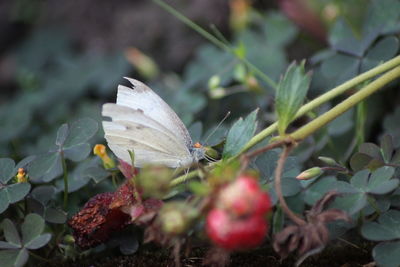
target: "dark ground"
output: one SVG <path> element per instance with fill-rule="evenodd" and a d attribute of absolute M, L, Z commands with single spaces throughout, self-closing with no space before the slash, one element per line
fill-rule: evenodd
<path fill-rule="evenodd" d="M 149 267 L 153 266 L 168 267 L 175 267 L 174 260 L 169 252 L 157 247 L 148 245 L 141 248 L 136 254 L 129 256 L 120 256 L 84 259 L 74 262 L 69 262 L 62 264 L 59 263 L 50 265 L 46 264 L 46 267 L 109 267 L 119 267 L 132 266 Z M 363 266 L 373 261 L 370 249 L 372 244 L 367 244 L 363 247 L 357 247 L 340 242 L 338 242 L 317 255 L 309 257 L 302 263 L 301 267 L 318 267 L 322 266 L 337 267 L 344 267 Z M 271 247 L 265 247 L 249 251 L 233 254 L 229 262 L 229 266 L 253 267 L 258 266 L 266 266 L 270 267 L 281 266 L 295 266 L 296 258 L 293 256 L 281 261 Z M 206 254 L 207 250 L 203 248 L 198 248 L 191 251 L 189 257 L 182 257 L 181 264 L 182 267 L 197 266 L 202 266 L 203 259 Z"/>

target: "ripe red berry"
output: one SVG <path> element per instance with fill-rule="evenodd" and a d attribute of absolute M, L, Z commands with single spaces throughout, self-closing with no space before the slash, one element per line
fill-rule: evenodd
<path fill-rule="evenodd" d="M 262 191 L 256 179 L 249 176 L 241 176 L 233 182 L 221 190 L 218 197 L 217 201 L 216 206 L 220 208 L 228 211 L 237 216 L 254 215 L 263 215 L 271 209 L 271 202 L 268 194 Z"/>
<path fill-rule="evenodd" d="M 211 240 L 217 245 L 228 250 L 242 250 L 256 247 L 261 244 L 266 234 L 268 227 L 266 220 L 261 216 L 252 216 L 241 218 L 233 217 L 226 211 L 219 209 L 213 209 L 208 214 L 206 222 L 206 227 L 207 233 Z"/>

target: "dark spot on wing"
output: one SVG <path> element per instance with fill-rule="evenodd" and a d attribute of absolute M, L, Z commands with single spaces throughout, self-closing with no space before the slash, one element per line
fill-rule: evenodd
<path fill-rule="evenodd" d="M 135 130 L 140 130 L 144 128 L 144 126 L 139 124 L 136 124 L 132 125 L 128 125 L 124 126 L 126 127 L 126 130 L 133 130 L 137 129 Z"/>

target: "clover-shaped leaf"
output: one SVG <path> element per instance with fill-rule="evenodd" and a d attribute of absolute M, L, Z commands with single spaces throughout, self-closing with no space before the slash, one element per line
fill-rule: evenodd
<path fill-rule="evenodd" d="M 235 122 L 229 131 L 227 137 L 226 142 L 223 153 L 224 158 L 230 157 L 236 155 L 242 148 L 251 138 L 253 136 L 257 126 L 256 116 L 257 118 L 258 108 L 256 110 L 249 114 L 244 120 L 241 118 Z"/>
<path fill-rule="evenodd" d="M 359 211 L 364 208 L 368 205 L 368 198 L 373 198 L 369 200 L 374 202 L 374 195 L 384 195 L 395 190 L 399 184 L 399 179 L 391 179 L 394 174 L 394 168 L 390 167 L 384 166 L 371 173 L 369 170 L 363 170 L 358 172 L 351 178 L 350 182 L 347 186 L 348 188 L 346 189 L 350 194 L 337 198 L 333 206 L 340 209 L 346 210 L 349 214 L 353 214 Z M 341 192 L 340 188 L 338 191 Z"/>
<path fill-rule="evenodd" d="M 367 222 L 362 226 L 361 231 L 362 235 L 367 239 L 375 241 L 388 241 L 396 239 L 400 239 L 400 228 L 398 227 L 400 224 L 400 211 L 394 210 L 389 210 L 381 215 L 378 220 L 378 222 Z"/>
<path fill-rule="evenodd" d="M 32 180 L 36 182 L 49 182 L 58 177 L 62 174 L 62 156 L 73 161 L 81 161 L 89 155 L 90 151 L 90 146 L 87 142 L 97 131 L 98 127 L 97 122 L 89 118 L 85 118 L 72 123 L 70 127 L 68 124 L 63 124 L 58 130 L 55 144 L 57 148 L 55 150 L 51 150 L 46 154 L 37 157 L 34 161 L 30 163 L 28 171 Z"/>
<path fill-rule="evenodd" d="M 89 177 L 96 183 L 98 183 L 102 181 L 108 177 L 111 174 L 104 169 L 104 168 L 97 166 L 92 166 L 83 171 L 82 174 L 87 177 Z"/>
<path fill-rule="evenodd" d="M 84 118 L 74 122 L 68 130 L 68 134 L 65 139 L 63 143 L 64 150 L 67 151 L 73 148 L 81 145 L 86 143 L 97 131 L 98 130 L 98 126 L 97 122 L 92 119 L 88 118 Z M 74 160 L 74 157 L 69 159 Z"/>
<path fill-rule="evenodd" d="M 354 171 L 358 171 L 363 169 L 367 169 L 374 170 L 388 164 L 397 164 L 400 160 L 400 149 L 395 151 L 394 150 L 395 145 L 393 139 L 391 135 L 385 134 L 381 140 L 380 147 L 372 143 L 365 143 L 360 145 L 359 150 L 351 157 L 350 162 L 350 166 Z"/>
<path fill-rule="evenodd" d="M 400 5 L 399 1 L 395 0 L 387 0 L 383 1 L 379 0 L 374 0 L 370 3 L 363 27 L 364 32 L 370 32 L 374 30 L 377 30 L 383 34 L 398 30 L 399 30 L 399 23 L 400 15 L 398 11 L 400 9 Z"/>
<path fill-rule="evenodd" d="M 0 158 L 0 183 L 6 184 L 13 176 L 15 174 L 14 172 L 15 164 L 13 160 L 8 158 Z"/>
<path fill-rule="evenodd" d="M 47 244 L 51 238 L 51 234 L 48 233 L 42 234 L 44 227 L 44 220 L 39 215 L 30 213 L 26 217 L 21 227 L 22 239 L 21 237 L 12 221 L 8 219 L 3 220 L 2 226 L 6 242 L 2 241 L 0 243 L 0 248 L 5 250 L 0 251 L 0 257 L 4 266 L 15 266 L 19 267 L 24 265 L 27 261 L 29 257 L 28 250 L 32 249 L 32 250 L 40 248 Z"/>
<path fill-rule="evenodd" d="M 391 135 L 393 139 L 393 146 L 397 148 L 398 147 L 400 146 L 400 124 L 398 123 L 400 119 L 400 107 L 397 107 L 393 113 L 386 116 L 383 122 L 383 126 L 385 130 L 385 132 Z"/>
<path fill-rule="evenodd" d="M 15 246 L 20 247 L 21 245 L 21 239 L 17 230 L 14 224 L 11 220 L 7 219 L 4 219 L 2 223 L 2 226 L 4 233 L 5 240 L 10 244 Z"/>
<path fill-rule="evenodd" d="M 389 267 L 396 267 L 400 261 L 400 241 L 395 241 L 397 242 L 384 242 L 380 243 L 376 246 L 373 248 L 372 253 L 374 260 L 380 265 L 378 266 Z"/>
<path fill-rule="evenodd" d="M 9 205 L 17 202 L 21 200 L 29 193 L 31 186 L 29 183 L 25 182 L 21 183 L 7 184 L 15 174 L 17 172 L 14 161 L 10 159 L 6 158 L 2 158 L 0 161 L 0 213 L 4 212 L 9 206 Z"/>
<path fill-rule="evenodd" d="M 388 36 L 379 41 L 369 50 L 367 52 L 362 61 L 361 66 L 361 71 L 364 72 L 378 65 L 382 62 L 386 61 L 394 57 L 399 49 L 399 39 L 394 36 Z"/>

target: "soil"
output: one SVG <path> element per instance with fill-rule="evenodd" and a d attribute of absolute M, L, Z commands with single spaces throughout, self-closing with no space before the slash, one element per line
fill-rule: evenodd
<path fill-rule="evenodd" d="M 114 267 L 122 267 L 131 266 L 150 267 L 154 266 L 167 267 L 171 267 L 175 266 L 174 260 L 168 250 L 164 250 L 158 247 L 146 245 L 133 255 L 127 256 L 102 257 L 90 258 L 74 262 L 69 262 L 62 264 L 46 265 L 46 267 Z M 308 258 L 300 265 L 303 267 L 314 267 L 327 266 L 334 267 L 338 266 L 343 267 L 362 266 L 374 261 L 371 256 L 371 244 L 366 244 L 362 247 L 358 247 L 340 242 L 335 243 L 337 244 L 331 245 L 320 254 Z M 293 256 L 281 261 L 279 257 L 270 247 L 263 247 L 254 250 L 232 254 L 229 260 L 228 266 L 252 267 L 259 266 L 277 267 L 278 266 L 295 266 L 297 258 Z M 203 266 L 203 260 L 209 250 L 204 248 L 196 248 L 191 251 L 188 257 L 181 256 L 181 266 Z"/>

